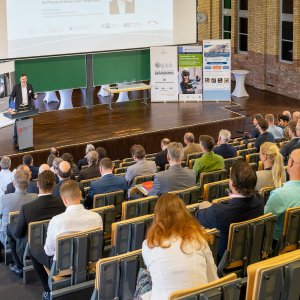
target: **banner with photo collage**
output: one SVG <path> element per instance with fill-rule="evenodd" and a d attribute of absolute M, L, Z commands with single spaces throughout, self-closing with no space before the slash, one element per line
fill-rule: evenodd
<path fill-rule="evenodd" d="M 151 47 L 150 50 L 151 81 L 151 102 L 171 102 L 178 101 L 178 84 L 177 55 L 177 46 L 170 46 L 168 47 Z"/>
<path fill-rule="evenodd" d="M 230 40 L 204 40 L 203 43 L 203 101 L 231 101 L 231 45 Z"/>
<path fill-rule="evenodd" d="M 179 101 L 197 101 L 202 100 L 202 65 L 203 61 L 202 54 L 202 46 L 179 46 L 178 49 L 178 79 L 179 87 L 178 85 L 179 95 Z"/>

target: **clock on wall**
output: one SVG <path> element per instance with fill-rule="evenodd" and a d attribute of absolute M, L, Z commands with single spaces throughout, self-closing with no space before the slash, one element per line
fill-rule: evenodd
<path fill-rule="evenodd" d="M 197 15 L 197 23 L 201 24 L 206 22 L 207 20 L 207 14 L 204 12 L 198 12 Z"/>

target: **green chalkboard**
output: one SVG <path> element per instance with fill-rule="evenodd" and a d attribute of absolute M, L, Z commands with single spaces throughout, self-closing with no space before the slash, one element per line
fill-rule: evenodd
<path fill-rule="evenodd" d="M 111 52 L 95 54 L 93 57 L 93 63 L 94 85 L 95 86 L 106 84 L 135 81 L 150 80 L 150 49 L 144 49 L 142 50 L 135 50 L 119 52 Z"/>
<path fill-rule="evenodd" d="M 86 72 L 85 55 L 77 55 L 73 56 L 69 56 L 55 57 L 43 58 L 20 60 L 15 60 L 15 70 L 16 82 L 19 82 L 20 74 L 26 73 L 28 77 L 28 81 L 32 84 L 35 92 L 40 92 L 64 89 L 86 87 Z"/>

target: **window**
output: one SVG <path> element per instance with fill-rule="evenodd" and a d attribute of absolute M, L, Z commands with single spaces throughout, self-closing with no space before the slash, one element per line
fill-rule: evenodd
<path fill-rule="evenodd" d="M 231 39 L 231 0 L 223 0 L 222 7 L 222 35 L 223 39 Z"/>
<path fill-rule="evenodd" d="M 280 25 L 280 61 L 288 62 L 292 62 L 293 60 L 293 0 L 281 0 L 281 4 Z"/>
<path fill-rule="evenodd" d="M 239 0 L 238 3 L 238 52 L 242 53 L 248 51 L 248 0 Z"/>

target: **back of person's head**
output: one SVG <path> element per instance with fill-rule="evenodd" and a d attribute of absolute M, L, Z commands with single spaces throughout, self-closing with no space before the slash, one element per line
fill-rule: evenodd
<path fill-rule="evenodd" d="M 145 150 L 141 145 L 136 144 L 132 145 L 132 146 L 130 150 L 130 154 L 131 152 L 132 156 L 139 160 L 144 158 L 146 154 L 145 151 Z"/>
<path fill-rule="evenodd" d="M 268 122 L 264 119 L 259 119 L 258 121 L 258 125 L 263 132 L 265 132 L 268 128 L 269 127 Z"/>
<path fill-rule="evenodd" d="M 87 160 L 89 165 L 97 165 L 99 158 L 99 156 L 97 152 L 95 151 L 90 151 L 87 156 Z"/>
<path fill-rule="evenodd" d="M 288 128 L 291 133 L 291 134 L 296 136 L 296 134 L 297 122 L 293 120 L 291 120 L 290 122 L 289 120 L 288 127 Z"/>
<path fill-rule="evenodd" d="M 27 190 L 30 180 L 30 178 L 29 173 L 23 170 L 17 170 L 15 174 L 14 175 L 13 184 L 17 190 L 24 192 Z"/>
<path fill-rule="evenodd" d="M 66 153 L 62 154 L 61 158 L 65 161 L 69 162 L 71 166 L 73 165 L 74 161 L 73 155 L 69 153 Z"/>
<path fill-rule="evenodd" d="M 207 135 L 200 135 L 199 140 L 200 146 L 205 149 L 205 150 L 209 152 L 213 149 L 215 145 L 215 141 L 214 140 L 211 136 Z"/>
<path fill-rule="evenodd" d="M 263 118 L 262 114 L 255 114 L 255 116 L 254 114 L 252 118 L 257 120 L 262 119 L 263 119 Z"/>
<path fill-rule="evenodd" d="M 265 119 L 268 123 L 272 123 L 270 124 L 274 123 L 274 115 L 272 114 L 267 114 L 265 115 Z"/>
<path fill-rule="evenodd" d="M 290 118 L 289 120 L 288 116 L 284 115 L 280 115 L 278 119 L 279 121 L 283 121 L 283 123 L 285 123 L 289 122 Z"/>
<path fill-rule="evenodd" d="M 37 184 L 40 190 L 41 189 L 44 193 L 47 192 L 52 192 L 52 190 L 55 184 L 55 177 L 53 172 L 48 170 L 39 174 L 38 177 Z"/>
<path fill-rule="evenodd" d="M 300 112 L 298 111 L 294 111 L 292 115 L 293 120 L 298 121 L 300 118 Z"/>
<path fill-rule="evenodd" d="M 183 145 L 181 143 L 173 142 L 167 146 L 167 154 L 170 160 L 176 161 L 177 162 L 181 162 L 182 159 L 184 154 Z"/>
<path fill-rule="evenodd" d="M 57 171 L 58 169 L 59 164 L 63 161 L 63 159 L 59 157 L 56 157 L 53 161 L 52 165 L 53 165 L 54 170 Z"/>
<path fill-rule="evenodd" d="M 283 158 L 276 144 L 269 142 L 264 142 L 260 147 L 260 154 L 261 156 L 265 155 L 267 159 L 269 159 L 272 163 L 272 173 L 273 183 L 276 188 L 281 187 L 282 185 L 283 178 L 284 174 L 284 165 Z"/>
<path fill-rule="evenodd" d="M 42 164 L 39 168 L 39 172 L 37 173 L 42 173 L 43 171 L 50 170 L 50 166 L 47 164 Z"/>
<path fill-rule="evenodd" d="M 184 141 L 188 143 L 193 143 L 194 141 L 194 134 L 190 132 L 186 132 L 188 133 L 185 133 L 184 137 Z"/>
<path fill-rule="evenodd" d="M 169 140 L 171 139 L 165 138 L 161 140 L 161 145 L 166 147 L 169 143 L 170 144 L 171 141 Z"/>
<path fill-rule="evenodd" d="M 287 116 L 290 121 L 292 119 L 292 115 L 290 111 L 283 111 L 282 115 L 283 115 Z"/>
<path fill-rule="evenodd" d="M 100 169 L 108 171 L 108 170 L 111 171 L 112 171 L 114 166 L 113 167 L 113 163 L 111 159 L 109 158 L 104 158 L 100 161 L 99 165 Z"/>
<path fill-rule="evenodd" d="M 52 154 L 58 157 L 59 155 L 59 149 L 58 148 L 53 146 L 54 147 L 51 147 L 49 152 L 51 153 L 49 154 Z"/>
<path fill-rule="evenodd" d="M 50 154 L 47 159 L 47 163 L 51 168 L 53 164 L 53 162 L 56 157 L 54 154 Z"/>
<path fill-rule="evenodd" d="M 300 149 L 298 148 L 299 149 L 294 149 L 289 156 L 288 165 L 288 170 L 287 168 L 290 178 L 290 180 L 300 180 Z"/>
<path fill-rule="evenodd" d="M 255 188 L 257 181 L 257 177 L 256 173 L 252 167 L 247 163 L 245 161 L 239 160 L 232 166 L 230 177 L 232 186 L 236 189 L 237 192 L 243 196 L 251 196 L 255 194 Z"/>
<path fill-rule="evenodd" d="M 85 152 L 86 152 L 87 155 L 90 151 L 95 151 L 95 147 L 91 144 L 87 144 Z"/>
<path fill-rule="evenodd" d="M 99 161 L 102 160 L 102 159 L 107 157 L 107 152 L 105 148 L 101 147 L 97 147 L 96 149 L 96 153 L 97 152 L 99 157 Z"/>
<path fill-rule="evenodd" d="M 221 142 L 226 143 L 228 143 L 231 137 L 231 135 L 230 131 L 226 130 L 227 129 L 224 129 L 220 130 L 219 134 L 219 138 Z"/>
<path fill-rule="evenodd" d="M 31 155 L 27 154 L 23 156 L 22 161 L 23 159 L 23 164 L 25 164 L 29 166 L 31 166 L 33 162 L 33 157 Z"/>
<path fill-rule="evenodd" d="M 8 156 L 4 156 L 1 158 L 0 165 L 1 169 L 6 170 L 10 168 L 11 164 L 11 160 Z"/>
<path fill-rule="evenodd" d="M 64 161 L 60 162 L 60 163 L 58 167 L 58 171 L 57 173 L 59 177 L 63 179 L 67 179 L 70 178 L 71 172 L 71 166 L 69 162 L 67 161 Z"/>
<path fill-rule="evenodd" d="M 165 248 L 169 248 L 170 246 L 169 240 L 172 238 L 179 238 L 181 241 L 181 251 L 188 255 L 186 246 L 191 243 L 197 246 L 198 250 L 206 244 L 205 241 L 212 242 L 211 236 L 207 235 L 204 229 L 187 210 L 183 201 L 175 194 L 169 193 L 161 195 L 155 207 L 153 222 L 147 233 L 147 243 L 150 248 L 158 247 Z"/>
<path fill-rule="evenodd" d="M 82 197 L 81 191 L 78 184 L 75 180 L 67 180 L 63 182 L 60 188 L 60 194 L 63 201 L 66 206 L 74 204 L 80 204 L 80 201 Z"/>

